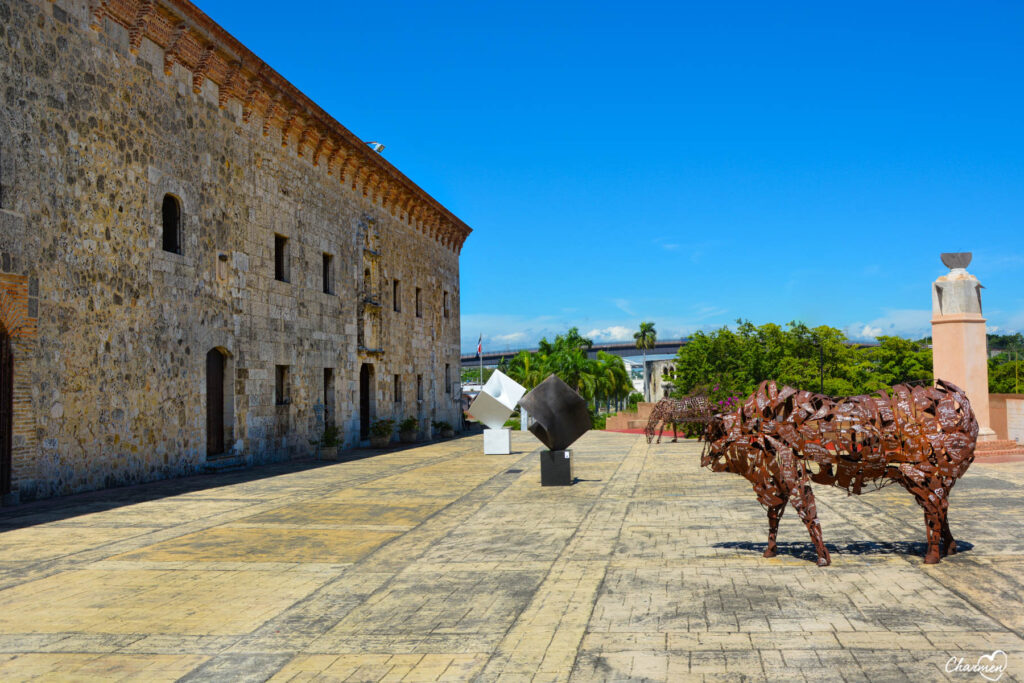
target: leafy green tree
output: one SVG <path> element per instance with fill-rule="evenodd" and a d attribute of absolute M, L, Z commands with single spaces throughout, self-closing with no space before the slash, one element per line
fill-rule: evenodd
<path fill-rule="evenodd" d="M 785 328 L 773 323 L 757 326 L 745 320 L 738 320 L 735 332 L 727 327 L 708 333 L 698 332 L 679 350 L 675 364 L 674 381 L 677 395 L 683 395 L 699 387 L 717 397 L 749 395 L 761 381 L 772 379 L 780 383 L 837 396 L 869 393 L 899 382 L 931 379 L 931 352 L 923 344 L 894 337 L 880 337 L 878 346 L 851 345 L 841 330 L 825 326 L 811 328 L 800 322 L 789 322 Z"/>
<path fill-rule="evenodd" d="M 574 326 L 563 335 L 557 335 L 553 342 L 544 337 L 538 344 L 538 352 L 521 351 L 504 364 L 501 370 L 528 389 L 533 388 L 551 374 L 555 374 L 589 402 L 620 400 L 625 399 L 633 388 L 622 358 L 600 351 L 596 359 L 588 358 L 588 352 L 593 345 L 592 340 L 582 336 Z"/>

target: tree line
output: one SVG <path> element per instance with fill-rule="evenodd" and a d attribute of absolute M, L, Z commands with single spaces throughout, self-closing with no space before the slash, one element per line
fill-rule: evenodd
<path fill-rule="evenodd" d="M 877 345 L 852 344 L 841 330 L 827 326 L 810 327 L 800 322 L 790 322 L 785 327 L 772 323 L 756 326 L 748 320 L 739 319 L 735 330 L 726 327 L 710 332 L 697 332 L 678 350 L 673 375 L 673 395 L 682 396 L 697 390 L 705 390 L 718 402 L 732 396 L 744 397 L 753 392 L 761 381 L 768 380 L 837 397 L 870 393 L 897 383 L 932 380 L 932 353 L 925 343 L 892 336 L 879 336 Z"/>
<path fill-rule="evenodd" d="M 572 327 L 563 335 L 557 335 L 552 343 L 545 338 L 540 339 L 537 352 L 521 351 L 509 359 L 503 359 L 499 367 L 504 373 L 530 390 L 551 374 L 555 374 L 595 407 L 603 403 L 607 405 L 626 399 L 633 389 L 629 374 L 621 357 L 598 350 L 597 358 L 587 358 L 594 341 L 581 335 L 577 327 Z"/>

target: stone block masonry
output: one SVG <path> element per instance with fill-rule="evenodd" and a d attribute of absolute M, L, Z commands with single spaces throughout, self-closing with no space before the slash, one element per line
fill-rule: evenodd
<path fill-rule="evenodd" d="M 178 0 L 2 0 L 0 11 L 0 336 L 10 338 L 13 360 L 10 434 L 3 462 L 11 481 L 4 500 L 21 501 L 194 473 L 217 461 L 264 462 L 306 455 L 323 419 L 338 425 L 345 448 L 360 444 L 372 419 L 417 417 L 425 437 L 433 420 L 460 425 L 455 373 L 459 365 L 459 254 L 469 228 L 190 3 Z"/>

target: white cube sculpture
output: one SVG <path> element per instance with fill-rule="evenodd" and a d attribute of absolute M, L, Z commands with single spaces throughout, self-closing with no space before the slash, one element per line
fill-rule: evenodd
<path fill-rule="evenodd" d="M 514 410 L 516 405 L 525 393 L 526 389 L 497 369 L 487 381 L 478 395 L 471 404 L 468 413 L 488 427 L 484 433 L 484 454 L 510 454 L 510 435 L 508 430 L 502 428 L 505 422 Z"/>

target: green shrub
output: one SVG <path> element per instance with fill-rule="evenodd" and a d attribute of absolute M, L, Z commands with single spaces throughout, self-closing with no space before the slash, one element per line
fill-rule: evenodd
<path fill-rule="evenodd" d="M 409 417 L 399 422 L 398 428 L 400 432 L 405 432 L 418 431 L 419 425 L 419 421 L 414 417 Z"/>
<path fill-rule="evenodd" d="M 321 445 L 325 448 L 330 448 L 338 446 L 341 444 L 340 431 L 335 425 L 328 425 L 325 429 L 321 439 Z"/>
<path fill-rule="evenodd" d="M 372 436 L 382 437 L 386 436 L 390 437 L 393 434 L 394 420 L 388 419 L 376 420 L 371 425 L 369 431 Z"/>

